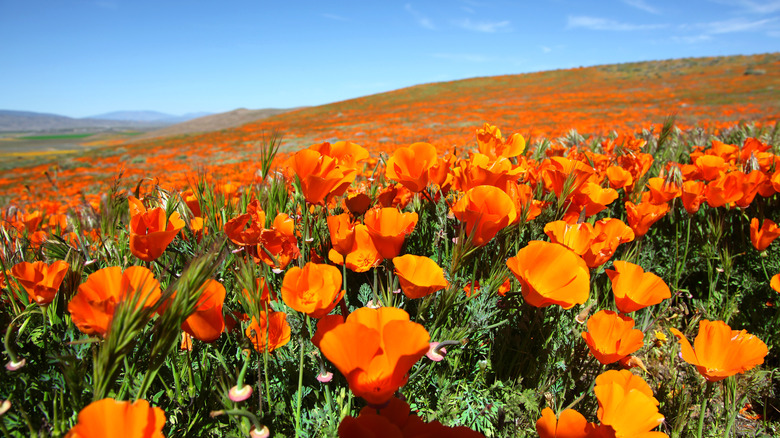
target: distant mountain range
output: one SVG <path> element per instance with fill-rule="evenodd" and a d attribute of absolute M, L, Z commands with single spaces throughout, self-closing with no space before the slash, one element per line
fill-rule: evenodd
<path fill-rule="evenodd" d="M 205 112 L 189 113 L 179 116 L 153 111 L 117 111 L 108 113 L 91 116 L 87 118 L 94 119 L 127 121 L 146 122 L 163 122 L 169 124 L 179 123 L 201 117 L 207 116 L 213 114 Z"/>
<path fill-rule="evenodd" d="M 10 132 L 86 130 L 133 129 L 149 130 L 179 123 L 210 114 L 208 113 L 192 113 L 179 116 L 150 111 L 120 111 L 83 118 L 75 118 L 54 114 L 8 110 L 0 110 L 0 132 Z"/>

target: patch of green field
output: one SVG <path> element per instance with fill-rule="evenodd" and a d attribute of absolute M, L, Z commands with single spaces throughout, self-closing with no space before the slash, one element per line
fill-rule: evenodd
<path fill-rule="evenodd" d="M 19 139 L 30 140 L 48 140 L 71 139 L 77 139 L 89 137 L 96 134 L 92 133 L 79 133 L 75 134 L 66 134 L 44 135 L 39 135 L 27 136 L 19 137 Z"/>

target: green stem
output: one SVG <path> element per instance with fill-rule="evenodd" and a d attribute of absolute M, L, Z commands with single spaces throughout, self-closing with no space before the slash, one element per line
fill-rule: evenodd
<path fill-rule="evenodd" d="M 300 346 L 299 365 L 298 386 L 296 404 L 296 437 L 302 436 L 301 423 L 301 416 L 302 386 L 304 362 L 304 349 L 305 345 L 304 338 L 302 335 Z M 309 324 L 309 317 L 308 315 L 305 316 L 307 327 Z"/>
<path fill-rule="evenodd" d="M 704 419 L 705 415 L 708 401 L 712 394 L 713 388 L 713 383 L 708 381 L 706 384 L 706 388 L 704 397 L 702 399 L 700 407 L 699 417 L 696 438 L 702 438 Z"/>

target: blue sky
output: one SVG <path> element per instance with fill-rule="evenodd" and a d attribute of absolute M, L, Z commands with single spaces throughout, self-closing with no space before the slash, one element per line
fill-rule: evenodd
<path fill-rule="evenodd" d="M 0 0 L 0 109 L 24 110 L 82 117 L 118 110 L 154 110 L 174 114 L 203 111 L 221 112 L 239 108 L 279 108 L 323 104 L 429 82 L 603 64 L 686 57 L 780 52 L 780 1 L 738 0 L 599 0 L 503 1 L 481 0 L 421 1 L 296 1 L 36 0 Z"/>

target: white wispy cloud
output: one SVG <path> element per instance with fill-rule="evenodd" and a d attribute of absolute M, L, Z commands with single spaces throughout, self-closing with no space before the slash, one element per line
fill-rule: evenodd
<path fill-rule="evenodd" d="M 597 17 L 585 16 L 568 16 L 567 24 L 567 28 L 582 28 L 592 30 L 619 31 L 629 31 L 650 30 L 668 27 L 668 24 L 636 24 L 619 22 L 614 20 Z"/>
<path fill-rule="evenodd" d="M 544 53 L 548 53 L 552 52 L 552 48 L 545 46 L 540 46 L 540 48 Z"/>
<path fill-rule="evenodd" d="M 716 3 L 728 5 L 732 6 L 741 10 L 744 12 L 756 14 L 769 14 L 780 11 L 780 1 L 776 0 L 766 1 L 742 0 L 710 0 Z"/>
<path fill-rule="evenodd" d="M 491 33 L 511 31 L 511 24 L 509 20 L 497 21 L 473 21 L 467 18 L 463 19 L 453 20 L 452 24 L 466 30 L 484 33 Z"/>
<path fill-rule="evenodd" d="M 706 33 L 713 34 L 721 34 L 739 32 L 761 31 L 766 29 L 766 25 L 777 21 L 777 18 L 773 18 L 758 20 L 748 20 L 744 18 L 736 18 L 728 20 L 712 22 L 700 24 L 701 27 L 705 28 Z"/>
<path fill-rule="evenodd" d="M 330 20 L 342 21 L 346 22 L 351 21 L 347 18 L 339 15 L 328 13 L 326 13 L 320 14 L 325 18 L 332 19 Z"/>
<path fill-rule="evenodd" d="M 621 0 L 624 4 L 649 13 L 658 15 L 661 11 L 652 6 L 647 4 L 644 0 Z"/>
<path fill-rule="evenodd" d="M 436 27 L 431 20 L 415 9 L 413 8 L 411 4 L 407 3 L 404 7 L 405 10 L 411 14 L 417 23 L 419 25 L 424 28 L 434 30 L 436 29 Z"/>
<path fill-rule="evenodd" d="M 434 53 L 432 56 L 439 59 L 443 59 L 460 62 L 479 63 L 491 62 L 493 59 L 487 56 L 479 54 L 461 53 Z"/>
<path fill-rule="evenodd" d="M 671 39 L 673 42 L 687 44 L 694 44 L 706 42 L 712 40 L 712 36 L 705 34 L 699 34 L 701 35 L 683 36 L 672 36 Z"/>

